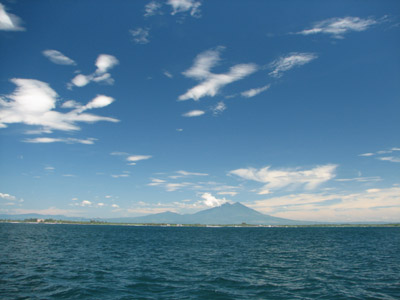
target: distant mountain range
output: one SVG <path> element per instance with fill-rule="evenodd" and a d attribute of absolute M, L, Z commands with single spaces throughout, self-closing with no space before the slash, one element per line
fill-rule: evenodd
<path fill-rule="evenodd" d="M 243 223 L 255 225 L 298 225 L 315 224 L 318 222 L 309 222 L 299 221 L 275 217 L 263 214 L 238 202 L 233 204 L 227 203 L 220 206 L 200 211 L 193 214 L 179 214 L 167 211 L 168 212 L 154 214 L 138 217 L 112 218 L 106 219 L 96 218 L 96 220 L 119 223 L 129 223 L 178 224 L 191 224 L 214 225 L 241 224 Z M 85 218 L 67 217 L 60 215 L 50 215 L 28 214 L 22 215 L 0 215 L 0 219 L 21 220 L 32 218 L 45 219 L 65 220 L 72 221 L 89 221 L 90 219 Z"/>

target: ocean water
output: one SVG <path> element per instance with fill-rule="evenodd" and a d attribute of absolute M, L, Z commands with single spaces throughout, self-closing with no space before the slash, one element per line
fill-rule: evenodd
<path fill-rule="evenodd" d="M 400 228 L 197 228 L 64 225 L 28 224 L 0 224 L 0 299 L 400 299 Z"/>

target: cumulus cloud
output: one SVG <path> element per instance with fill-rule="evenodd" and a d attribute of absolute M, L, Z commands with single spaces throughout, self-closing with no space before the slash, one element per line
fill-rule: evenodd
<path fill-rule="evenodd" d="M 187 117 L 195 117 L 200 116 L 204 114 L 205 114 L 205 112 L 201 110 L 193 110 L 188 112 L 187 112 L 182 115 L 182 116 Z"/>
<path fill-rule="evenodd" d="M 21 26 L 21 19 L 15 15 L 6 12 L 5 8 L 0 2 L 0 30 L 9 31 L 23 31 L 26 29 Z"/>
<path fill-rule="evenodd" d="M 10 201 L 15 201 L 16 199 L 16 197 L 12 195 L 5 193 L 0 193 L 0 198 L 3 199 Z"/>
<path fill-rule="evenodd" d="M 46 50 L 42 52 L 44 56 L 45 56 L 52 62 L 56 64 L 65 65 L 76 65 L 75 61 L 66 56 L 60 52 L 56 50 Z"/>
<path fill-rule="evenodd" d="M 103 107 L 98 104 L 100 102 L 104 104 L 106 100 L 97 100 L 99 99 L 113 99 L 105 96 L 99 95 L 85 106 L 73 109 L 67 113 L 63 113 L 55 110 L 58 98 L 57 93 L 46 83 L 41 81 L 30 79 L 15 79 L 10 80 L 18 87 L 13 93 L 0 98 L 0 128 L 6 128 L 7 124 L 20 123 L 32 126 L 41 126 L 40 132 L 52 132 L 53 130 L 72 131 L 81 129 L 76 123 L 80 122 L 93 123 L 100 121 L 116 122 L 120 121 L 114 118 L 98 116 L 93 114 L 83 113 L 83 111 L 97 107 Z M 109 104 L 113 102 L 109 100 Z"/>
<path fill-rule="evenodd" d="M 106 54 L 102 54 L 100 55 L 99 55 L 95 63 L 95 64 L 97 68 L 96 73 L 100 73 L 101 74 L 105 73 L 110 69 L 117 65 L 119 62 L 117 58 L 111 55 Z"/>
<path fill-rule="evenodd" d="M 300 66 L 301 66 L 308 63 L 317 58 L 317 55 L 316 55 L 312 53 L 301 53 L 293 52 L 286 56 L 281 57 L 278 59 L 274 61 L 269 65 L 271 69 L 273 69 L 274 70 L 269 73 L 270 76 L 277 78 L 282 77 L 283 73 L 295 67 Z"/>
<path fill-rule="evenodd" d="M 94 138 L 81 139 L 73 138 L 57 138 L 43 137 L 39 137 L 37 138 L 32 138 L 23 140 L 24 142 L 29 143 L 46 143 L 44 144 L 51 143 L 55 143 L 59 142 L 69 144 L 74 144 L 78 143 L 79 144 L 92 145 L 97 140 Z"/>
<path fill-rule="evenodd" d="M 150 1 L 145 7 L 145 13 L 144 15 L 145 17 L 152 16 L 159 14 L 162 14 L 161 10 L 162 4 L 158 2 L 154 1 Z"/>
<path fill-rule="evenodd" d="M 191 16 L 195 17 L 199 17 L 200 15 L 200 10 L 201 2 L 193 0 L 167 0 L 167 4 L 171 6 L 172 10 L 171 15 L 174 15 L 178 13 L 182 13 L 189 12 Z"/>
<path fill-rule="evenodd" d="M 270 194 L 272 189 L 279 189 L 290 186 L 303 186 L 307 189 L 314 189 L 319 185 L 335 177 L 334 173 L 338 165 L 327 164 L 329 165 L 318 166 L 312 169 L 306 170 L 300 170 L 299 168 L 293 169 L 279 169 L 273 170 L 268 166 L 260 169 L 250 168 L 233 170 L 229 172 L 229 174 L 238 176 L 244 179 L 263 183 L 267 183 L 259 192 L 259 194 Z"/>
<path fill-rule="evenodd" d="M 242 92 L 241 94 L 243 97 L 250 98 L 255 96 L 269 89 L 271 85 L 269 84 L 267 85 L 259 88 L 255 88 Z"/>
<path fill-rule="evenodd" d="M 357 17 L 346 17 L 342 18 L 333 18 L 325 20 L 319 22 L 314 24 L 312 28 L 308 29 L 298 32 L 298 34 L 306 35 L 319 34 L 319 33 L 332 35 L 335 38 L 343 38 L 343 35 L 349 32 L 354 31 L 358 32 L 366 30 L 373 25 L 377 24 L 378 22 L 372 18 L 364 19 Z"/>
<path fill-rule="evenodd" d="M 107 54 L 100 54 L 97 58 L 95 64 L 97 68 L 92 74 L 88 75 L 79 74 L 74 77 L 71 82 L 68 86 L 70 88 L 73 86 L 81 87 L 85 86 L 91 82 L 101 82 L 107 84 L 113 84 L 114 80 L 111 76 L 111 74 L 107 72 L 114 67 L 120 63 L 117 58 L 111 55 Z"/>
<path fill-rule="evenodd" d="M 77 205 L 79 205 L 84 207 L 87 206 L 91 206 L 92 204 L 92 202 L 87 200 L 83 200 L 82 202 Z"/>
<path fill-rule="evenodd" d="M 147 28 L 139 28 L 141 27 L 137 28 L 132 30 L 130 30 L 130 32 L 133 37 L 134 42 L 138 44 L 146 44 L 150 42 L 148 38 L 149 36 L 149 29 Z"/>
<path fill-rule="evenodd" d="M 184 94 L 178 97 L 180 101 L 192 99 L 196 101 L 203 97 L 208 96 L 214 97 L 218 93 L 220 89 L 229 84 L 244 78 L 257 70 L 257 66 L 254 64 L 239 64 L 232 67 L 230 69 L 227 73 L 219 74 L 215 74 L 210 71 L 220 60 L 220 52 L 224 47 L 220 47 L 214 50 L 209 50 L 202 53 L 197 56 L 192 67 L 182 74 L 188 77 L 200 81 L 200 84 L 190 89 Z"/>
<path fill-rule="evenodd" d="M 225 198 L 219 199 L 214 196 L 210 193 L 203 193 L 200 197 L 204 199 L 203 202 L 206 206 L 211 207 L 221 206 L 223 204 L 229 202 Z"/>

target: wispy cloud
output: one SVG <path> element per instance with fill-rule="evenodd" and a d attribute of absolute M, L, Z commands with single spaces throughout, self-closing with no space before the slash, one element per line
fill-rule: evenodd
<path fill-rule="evenodd" d="M 173 78 L 173 76 L 170 72 L 166 71 L 163 72 L 163 73 L 166 77 L 171 78 Z"/>
<path fill-rule="evenodd" d="M 206 173 L 190 172 L 182 170 L 178 170 L 180 171 L 176 171 L 177 175 L 172 175 L 168 177 L 174 179 L 180 178 L 192 176 L 206 176 L 210 175 Z"/>
<path fill-rule="evenodd" d="M 195 117 L 200 116 L 204 114 L 205 114 L 205 112 L 201 110 L 193 110 L 188 112 L 187 112 L 182 115 L 182 116 L 187 117 Z"/>
<path fill-rule="evenodd" d="M 43 137 L 39 137 L 37 138 L 32 138 L 23 140 L 23 142 L 30 143 L 46 143 L 44 144 L 51 143 L 55 143 L 59 142 L 69 144 L 74 144 L 79 143 L 77 144 L 93 145 L 96 140 L 95 138 L 80 139 L 74 138 L 57 138 Z"/>
<path fill-rule="evenodd" d="M 200 9 L 201 3 L 200 1 L 190 0 L 167 0 L 167 4 L 171 6 L 172 10 L 171 15 L 174 15 L 178 13 L 182 13 L 189 12 L 191 16 L 195 17 L 199 17 L 201 12 Z"/>
<path fill-rule="evenodd" d="M 17 16 L 13 14 L 9 13 L 7 13 L 5 8 L 0 2 L 0 30 L 9 31 L 23 31 L 26 29 L 21 26 L 21 19 Z"/>
<path fill-rule="evenodd" d="M 271 190 L 284 188 L 290 186 L 303 186 L 307 189 L 314 189 L 319 185 L 334 178 L 337 165 L 328 164 L 326 165 L 318 166 L 312 169 L 304 170 L 300 170 L 299 168 L 291 169 L 281 169 L 271 170 L 269 166 L 260 169 L 250 168 L 239 169 L 228 172 L 231 175 L 235 175 L 247 180 L 250 180 L 267 184 L 259 191 L 259 194 L 267 194 L 271 193 Z"/>
<path fill-rule="evenodd" d="M 393 154 L 400 150 L 400 148 L 396 147 L 391 148 L 386 150 L 380 150 L 374 153 L 372 152 L 360 154 L 359 156 L 366 157 L 372 157 L 372 156 L 379 160 L 384 161 L 392 162 L 396 163 L 400 163 L 400 156 L 392 156 L 394 155 L 387 156 L 387 154 Z"/>
<path fill-rule="evenodd" d="M 73 109 L 66 113 L 60 112 L 55 110 L 58 97 L 57 93 L 46 83 L 41 81 L 30 79 L 12 79 L 11 81 L 17 86 L 16 90 L 11 94 L 0 98 L 0 128 L 6 128 L 7 124 L 20 123 L 32 126 L 42 126 L 38 132 L 44 132 L 49 133 L 54 130 L 71 131 L 79 130 L 78 122 L 93 123 L 101 121 L 118 122 L 119 120 L 112 118 L 99 116 L 92 114 L 84 113 L 84 111 L 95 108 L 100 108 L 111 104 L 114 100 L 110 97 L 99 95 L 87 104 L 78 108 Z"/>
<path fill-rule="evenodd" d="M 298 34 L 306 35 L 319 34 L 319 33 L 332 35 L 335 38 L 343 38 L 344 35 L 349 32 L 354 31 L 358 32 L 367 30 L 370 27 L 378 23 L 375 19 L 371 18 L 364 19 L 357 17 L 345 17 L 343 18 L 333 18 L 325 20 L 319 22 L 314 24 L 310 29 L 306 29 L 302 31 L 298 32 Z"/>
<path fill-rule="evenodd" d="M 75 61 L 66 56 L 60 52 L 56 50 L 46 50 L 42 52 L 44 56 L 45 56 L 52 62 L 56 64 L 65 65 L 76 65 Z"/>
<path fill-rule="evenodd" d="M 277 59 L 274 61 L 269 65 L 271 69 L 273 69 L 274 70 L 269 73 L 270 76 L 277 78 L 282 77 L 283 73 L 295 67 L 304 65 L 308 63 L 317 58 L 317 55 L 312 53 L 301 53 L 293 52 L 286 56 L 281 57 Z"/>
<path fill-rule="evenodd" d="M 79 74 L 74 77 L 68 87 L 71 88 L 72 86 L 81 87 L 85 86 L 91 82 L 101 82 L 107 84 L 113 84 L 114 80 L 108 72 L 111 69 L 115 66 L 119 64 L 119 62 L 117 58 L 111 55 L 105 54 L 100 54 L 96 60 L 95 65 L 98 68 L 92 74 L 88 75 Z"/>
<path fill-rule="evenodd" d="M 372 156 L 375 154 L 373 153 L 364 153 L 359 155 L 360 156 L 367 157 Z"/>
<path fill-rule="evenodd" d="M 218 102 L 217 105 L 216 105 L 211 109 L 214 116 L 216 116 L 220 114 L 227 109 L 227 108 L 224 102 L 220 101 L 222 102 Z"/>
<path fill-rule="evenodd" d="M 260 200 L 247 204 L 252 208 L 264 213 L 271 214 L 275 216 L 280 217 L 298 220 L 307 220 L 328 222 L 331 221 L 339 222 L 350 221 L 354 222 L 359 221 L 384 221 L 388 222 L 393 221 L 397 222 L 400 214 L 400 188 L 395 187 L 380 189 L 369 189 L 356 193 L 340 193 L 294 194 Z"/>
<path fill-rule="evenodd" d="M 178 97 L 180 101 L 192 99 L 196 101 L 203 97 L 208 96 L 213 97 L 218 93 L 220 89 L 229 84 L 244 78 L 257 70 L 257 66 L 254 64 L 239 64 L 232 67 L 230 69 L 227 73 L 219 74 L 215 74 L 210 71 L 220 60 L 220 52 L 224 47 L 218 47 L 217 49 L 205 51 L 197 56 L 192 67 L 182 74 L 188 77 L 202 82 L 196 86 L 190 89 L 184 94 Z"/>
<path fill-rule="evenodd" d="M 142 28 L 141 27 L 131 30 L 130 31 L 131 34 L 135 43 L 140 44 L 146 44 L 150 42 L 148 38 L 149 38 L 149 29 L 147 28 Z"/>
<path fill-rule="evenodd" d="M 146 4 L 145 8 L 145 12 L 144 16 L 146 17 L 153 16 L 158 14 L 162 14 L 161 10 L 162 4 L 156 1 L 152 1 L 147 4 Z"/>
<path fill-rule="evenodd" d="M 342 182 L 375 182 L 383 180 L 380 177 L 376 176 L 372 177 L 363 177 L 347 178 L 343 178 L 335 179 L 335 181 Z"/>
<path fill-rule="evenodd" d="M 400 157 L 386 156 L 388 157 L 379 157 L 378 159 L 383 161 L 387 161 L 391 162 L 400 163 Z"/>
<path fill-rule="evenodd" d="M 242 92 L 241 94 L 243 97 L 250 98 L 255 96 L 269 89 L 271 85 L 269 84 L 259 88 L 255 88 Z"/>
<path fill-rule="evenodd" d="M 152 156 L 150 155 L 131 155 L 127 157 L 127 161 L 131 162 L 135 162 L 143 160 L 146 160 L 152 158 Z"/>

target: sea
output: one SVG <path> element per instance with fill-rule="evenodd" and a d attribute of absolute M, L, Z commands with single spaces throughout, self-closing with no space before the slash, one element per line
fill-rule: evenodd
<path fill-rule="evenodd" d="M 0 228 L 0 299 L 193 299 L 393 299 L 400 300 L 400 228 L 393 227 L 311 228 L 306 227 L 290 228 L 173 227 L 41 224 L 21 224 L 1 223 Z"/>

